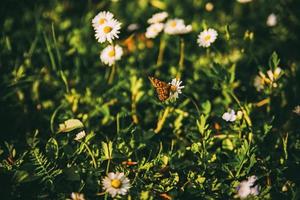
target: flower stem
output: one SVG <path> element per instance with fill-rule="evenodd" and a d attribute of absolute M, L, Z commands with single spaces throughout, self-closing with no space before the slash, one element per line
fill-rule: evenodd
<path fill-rule="evenodd" d="M 164 52 L 166 45 L 166 40 L 165 42 L 164 37 L 161 37 L 160 42 L 159 51 L 157 61 L 157 67 L 160 67 L 161 66 L 163 62 L 163 58 Z"/>
<path fill-rule="evenodd" d="M 181 75 L 182 71 L 183 73 L 184 65 L 184 49 L 185 43 L 184 45 L 184 40 L 181 36 L 180 38 L 180 42 L 179 40 L 180 49 L 179 52 L 180 50 L 179 65 L 178 63 L 179 67 L 177 74 L 177 78 L 179 79 Z"/>
<path fill-rule="evenodd" d="M 83 144 L 87 150 L 92 159 L 93 164 L 94 168 L 97 168 L 97 164 L 93 154 L 88 145 L 84 142 L 83 143 Z"/>
<path fill-rule="evenodd" d="M 116 64 L 114 63 L 112 67 L 110 75 L 109 74 L 108 84 L 112 84 L 114 77 L 116 69 Z"/>
<path fill-rule="evenodd" d="M 241 103 L 234 93 L 235 92 L 230 92 L 230 94 L 232 97 L 237 103 L 242 111 L 247 124 L 250 129 L 252 127 L 252 123 L 247 111 L 245 109 L 241 104 Z"/>
<path fill-rule="evenodd" d="M 111 159 L 108 159 L 106 170 L 106 174 L 110 173 L 109 172 L 109 170 Z"/>
<path fill-rule="evenodd" d="M 110 75 L 108 80 L 108 84 L 112 84 L 112 82 L 113 82 L 116 71 L 116 60 L 115 60 L 112 67 Z M 115 54 L 116 52 L 115 45 L 116 44 L 112 43 L 114 50 Z"/>
<path fill-rule="evenodd" d="M 159 133 L 161 130 L 165 122 L 165 121 L 169 114 L 171 109 L 171 107 L 167 107 L 164 111 L 164 112 L 161 118 L 158 120 L 156 129 L 154 131 L 155 133 Z"/>

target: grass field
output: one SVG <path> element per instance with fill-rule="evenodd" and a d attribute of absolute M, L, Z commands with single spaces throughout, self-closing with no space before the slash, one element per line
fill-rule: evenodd
<path fill-rule="evenodd" d="M 74 200 L 95 199 L 166 199 L 264 199 L 295 200 L 300 199 L 300 87 L 299 51 L 300 45 L 300 5 L 298 0 L 128 0 L 30 1 L 2 0 L 0 8 L 0 122 L 1 126 L 0 141 L 0 199 L 70 199 Z"/>

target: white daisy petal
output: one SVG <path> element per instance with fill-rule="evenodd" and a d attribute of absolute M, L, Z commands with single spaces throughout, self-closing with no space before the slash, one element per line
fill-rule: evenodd
<path fill-rule="evenodd" d="M 164 30 L 165 33 L 171 35 L 175 35 L 186 34 L 192 31 L 192 26 L 190 25 L 185 26 L 184 20 L 175 18 L 176 19 L 171 19 L 166 22 Z"/>
<path fill-rule="evenodd" d="M 85 137 L 86 135 L 85 131 L 84 130 L 76 134 L 76 138 L 75 136 L 74 140 L 79 141 Z"/>
<path fill-rule="evenodd" d="M 107 11 L 103 11 L 101 12 L 94 17 L 92 21 L 92 24 L 95 30 L 104 24 L 108 21 L 112 19 L 113 19 L 113 14 Z"/>
<path fill-rule="evenodd" d="M 253 0 L 237 0 L 237 2 L 242 3 L 248 3 L 252 1 Z"/>
<path fill-rule="evenodd" d="M 84 194 L 73 192 L 71 194 L 71 200 L 85 200 Z"/>
<path fill-rule="evenodd" d="M 147 22 L 150 24 L 153 24 L 162 22 L 168 17 L 168 13 L 166 12 L 159 12 L 161 13 L 157 13 L 153 15 L 152 16 Z"/>
<path fill-rule="evenodd" d="M 108 176 L 103 179 L 103 189 L 113 197 L 115 197 L 117 194 L 122 195 L 126 195 L 130 187 L 129 179 L 125 176 L 123 172 L 120 173 L 118 172 L 114 173 L 109 173 Z"/>
<path fill-rule="evenodd" d="M 156 24 L 151 24 L 147 29 L 145 35 L 148 38 L 154 38 L 163 30 L 164 26 L 164 24 L 160 23 L 154 23 Z"/>
<path fill-rule="evenodd" d="M 103 25 L 99 26 L 95 29 L 96 31 L 96 32 L 95 36 L 98 41 L 98 42 L 102 43 L 106 41 L 110 42 L 111 43 L 114 39 L 119 37 L 118 35 L 120 32 L 121 27 L 121 23 L 114 19 L 109 19 L 111 20 L 106 21 Z"/>
<path fill-rule="evenodd" d="M 218 34 L 217 31 L 211 28 L 208 29 L 203 31 L 198 35 L 198 37 L 197 41 L 200 47 L 208 47 L 213 43 L 214 43 L 217 38 Z"/>
<path fill-rule="evenodd" d="M 100 58 L 103 63 L 107 65 L 112 66 L 116 61 L 120 60 L 123 54 L 123 52 L 122 48 L 118 45 L 112 46 L 114 45 L 110 45 L 103 49 L 100 55 Z"/>
<path fill-rule="evenodd" d="M 185 87 L 183 86 L 181 86 L 182 81 L 178 80 L 175 78 L 169 83 L 171 86 L 170 97 L 168 98 L 175 100 L 180 96 L 178 95 L 182 93 L 181 89 Z"/>

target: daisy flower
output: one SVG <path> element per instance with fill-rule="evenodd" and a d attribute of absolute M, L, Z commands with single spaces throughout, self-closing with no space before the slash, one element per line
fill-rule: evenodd
<path fill-rule="evenodd" d="M 112 66 L 116 61 L 120 60 L 122 55 L 123 55 L 123 51 L 121 47 L 118 45 L 112 46 L 114 45 L 110 45 L 103 49 L 100 55 L 100 58 L 103 63 L 107 65 Z"/>
<path fill-rule="evenodd" d="M 203 31 L 198 35 L 198 37 L 197 41 L 200 47 L 202 46 L 203 47 L 208 47 L 216 40 L 218 35 L 217 31 L 211 28 L 208 29 Z"/>
<path fill-rule="evenodd" d="M 120 172 L 114 173 L 112 172 L 108 174 L 108 176 L 103 179 L 103 189 L 107 192 L 113 197 L 114 197 L 119 194 L 120 195 L 126 195 L 126 194 L 130 187 L 130 183 L 128 178 L 123 174 L 125 173 L 118 173 Z"/>
<path fill-rule="evenodd" d="M 222 119 L 228 122 L 228 121 L 232 122 L 236 120 L 237 118 L 237 116 L 234 110 L 230 109 L 229 110 L 229 111 L 224 113 L 222 116 Z"/>
<path fill-rule="evenodd" d="M 170 93 L 170 97 L 168 98 L 175 100 L 180 96 L 178 95 L 182 93 L 182 91 L 181 91 L 184 87 L 185 86 L 181 86 L 182 81 L 181 81 L 178 79 L 174 78 L 169 84 L 171 85 Z"/>
<path fill-rule="evenodd" d="M 257 196 L 259 194 L 259 190 L 258 185 L 255 185 L 257 178 L 256 176 L 250 176 L 252 177 L 248 177 L 248 179 L 241 182 L 237 188 L 237 196 L 242 199 L 244 199 L 248 197 L 250 195 Z"/>
<path fill-rule="evenodd" d="M 158 23 L 162 22 L 168 17 L 168 13 L 166 12 L 161 12 L 157 13 L 151 16 L 153 17 L 149 18 L 147 22 L 150 24 Z"/>
<path fill-rule="evenodd" d="M 185 34 L 191 32 L 192 30 L 192 26 L 190 25 L 185 25 L 184 20 L 180 19 L 171 19 L 166 22 L 164 32 L 171 35 Z"/>
<path fill-rule="evenodd" d="M 76 134 L 76 138 L 75 136 L 74 140 L 79 141 L 85 137 L 86 135 L 85 131 L 84 130 Z"/>
<path fill-rule="evenodd" d="M 110 42 L 111 44 L 114 39 L 119 37 L 118 35 L 120 32 L 121 27 L 121 23 L 118 21 L 114 19 L 110 19 L 112 20 L 109 20 L 102 25 L 98 27 L 97 27 L 95 36 L 98 41 L 98 42 L 102 43 L 106 41 Z"/>
<path fill-rule="evenodd" d="M 154 23 L 156 24 L 151 24 L 147 29 L 145 35 L 148 38 L 154 38 L 163 30 L 164 26 L 164 24 L 162 23 Z"/>
<path fill-rule="evenodd" d="M 92 24 L 95 30 L 99 28 L 99 27 L 103 25 L 107 22 L 113 19 L 113 14 L 107 11 L 103 11 L 101 12 L 94 17 L 92 21 Z"/>
<path fill-rule="evenodd" d="M 272 27 L 277 25 L 277 18 L 275 14 L 273 13 L 271 13 L 268 17 L 266 22 L 267 26 Z"/>
<path fill-rule="evenodd" d="M 73 192 L 71 194 L 71 200 L 85 200 L 84 194 Z"/>
<path fill-rule="evenodd" d="M 248 3 L 253 1 L 251 0 L 237 0 L 237 2 L 242 3 Z"/>

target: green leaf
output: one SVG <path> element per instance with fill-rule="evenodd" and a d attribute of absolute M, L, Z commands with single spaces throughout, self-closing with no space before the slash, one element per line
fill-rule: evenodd
<path fill-rule="evenodd" d="M 58 133 L 63 132 L 69 132 L 76 129 L 81 128 L 85 127 L 84 126 L 82 122 L 80 120 L 76 119 L 69 119 L 67 120 L 63 123 L 59 125 L 59 128 Z"/>
<path fill-rule="evenodd" d="M 103 154 L 102 159 L 104 160 L 108 160 L 112 159 L 112 150 L 113 152 L 112 144 L 113 144 L 110 140 L 109 142 L 105 143 L 107 142 L 101 142 L 102 146 L 102 150 Z"/>
<path fill-rule="evenodd" d="M 46 146 L 46 152 L 48 155 L 49 156 L 55 159 L 59 158 L 58 157 L 58 153 L 59 149 L 58 144 L 55 138 L 50 138 L 47 143 Z"/>

